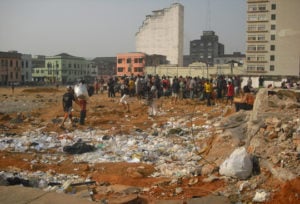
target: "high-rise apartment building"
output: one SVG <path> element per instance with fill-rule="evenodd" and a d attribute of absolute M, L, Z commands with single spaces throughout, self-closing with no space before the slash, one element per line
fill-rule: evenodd
<path fill-rule="evenodd" d="M 247 0 L 247 32 L 246 65 L 246 69 L 248 73 L 253 75 L 257 74 L 260 75 L 262 74 L 276 76 L 300 76 L 300 25 L 299 21 L 300 17 L 300 0 Z"/>
<path fill-rule="evenodd" d="M 153 11 L 151 15 L 147 15 L 146 18 L 136 34 L 136 52 L 142 52 L 148 55 L 165 55 L 170 64 L 181 66 L 183 65 L 183 41 L 184 19 L 184 7 L 178 3 L 173 3 L 170 8 L 166 8 L 159 10 Z"/>
<path fill-rule="evenodd" d="M 220 43 L 219 42 L 218 36 L 217 35 L 216 36 L 214 31 L 203 31 L 203 34 L 199 40 L 194 40 L 190 42 L 190 55 L 192 62 L 201 62 L 205 63 L 209 65 L 213 65 L 214 62 L 214 58 L 217 57 L 224 55 L 224 45 Z"/>

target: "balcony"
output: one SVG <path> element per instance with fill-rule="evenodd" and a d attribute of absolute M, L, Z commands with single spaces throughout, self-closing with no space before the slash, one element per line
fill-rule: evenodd
<path fill-rule="evenodd" d="M 249 0 L 247 1 L 248 5 L 250 3 L 266 3 L 270 1 L 268 0 Z"/>

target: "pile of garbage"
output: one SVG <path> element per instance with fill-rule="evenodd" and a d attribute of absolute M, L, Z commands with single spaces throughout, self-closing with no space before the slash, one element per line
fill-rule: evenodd
<path fill-rule="evenodd" d="M 253 111 L 240 111 L 225 118 L 221 116 L 212 118 L 205 113 L 197 112 L 194 117 L 207 118 L 206 124 L 190 127 L 186 124 L 192 121 L 189 115 L 185 118 L 171 118 L 162 127 L 154 123 L 151 129 L 144 131 L 137 128 L 127 135 L 122 134 L 110 135 L 108 130 L 88 129 L 84 131 L 77 130 L 60 135 L 55 132 L 46 133 L 39 129 L 26 132 L 19 136 L 2 134 L 0 138 L 0 150 L 23 152 L 41 152 L 55 148 L 57 152 L 74 155 L 73 163 L 86 162 L 90 164 L 105 162 L 141 162 L 155 165 L 156 170 L 151 176 L 155 177 L 188 178 L 201 175 L 214 179 L 224 179 L 228 185 L 219 193 L 229 198 L 233 202 L 251 201 L 256 202 L 264 202 L 270 199 L 273 190 L 263 185 L 268 178 L 270 172 L 274 178 L 283 181 L 287 181 L 300 177 L 300 92 L 287 90 L 272 90 L 272 94 L 269 94 L 268 89 L 260 89 L 257 93 Z M 57 182 L 57 179 L 66 181 L 72 178 L 50 178 L 50 175 L 39 172 L 39 185 L 44 179 L 48 182 Z M 64 154 L 53 155 L 46 159 L 47 162 L 60 162 L 64 160 Z"/>

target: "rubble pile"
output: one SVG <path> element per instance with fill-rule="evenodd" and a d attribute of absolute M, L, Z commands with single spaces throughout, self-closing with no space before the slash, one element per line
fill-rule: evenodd
<path fill-rule="evenodd" d="M 148 176 L 154 178 L 169 178 L 168 180 L 148 188 L 126 187 L 126 194 L 153 193 L 161 186 L 166 190 L 172 186 L 173 190 L 163 195 L 170 197 L 180 195 L 189 190 L 182 187 L 182 179 L 188 179 L 188 188 L 200 182 L 200 175 L 203 183 L 218 181 L 222 180 L 226 184 L 224 188 L 214 190 L 213 194 L 225 196 L 231 203 L 256 202 L 267 202 L 280 190 L 270 183 L 270 179 L 285 182 L 293 181 L 300 178 L 300 92 L 288 90 L 272 90 L 271 95 L 268 89 L 260 89 L 256 95 L 253 111 L 240 111 L 225 117 L 229 107 L 216 106 L 209 112 L 196 111 L 190 115 L 175 117 L 170 117 L 164 124 L 157 124 L 154 119 L 153 125 L 146 130 L 135 128 L 131 130 L 129 134 L 120 132 L 114 134 L 114 123 L 110 130 L 102 130 L 94 127 L 83 130 L 76 130 L 62 134 L 44 131 L 45 127 L 30 130 L 19 135 L 0 133 L 0 150 L 4 151 L 28 153 L 42 153 L 54 151 L 54 154 L 46 154 L 31 161 L 32 165 L 36 163 L 61 164 L 71 153 L 74 164 L 85 163 L 91 166 L 99 163 L 112 162 L 143 163 L 155 166 L 155 171 L 148 175 L 144 174 L 140 177 Z M 18 181 L 17 177 L 26 181 L 28 185 L 54 191 L 72 192 L 69 187 L 75 183 L 93 182 L 89 177 L 82 178 L 77 175 L 70 175 L 56 174 L 49 172 L 3 172 L 0 175 L 2 186 L 9 181 Z M 96 188 L 98 194 L 108 195 L 114 188 L 108 182 Z M 133 174 L 140 171 L 128 168 L 126 173 Z M 296 201 L 300 199 L 300 195 L 297 193 L 291 196 Z M 198 120 L 204 120 L 204 124 L 198 125 L 194 124 Z M 222 112 L 218 116 L 214 117 L 215 112 Z M 60 185 L 48 185 L 56 183 Z"/>

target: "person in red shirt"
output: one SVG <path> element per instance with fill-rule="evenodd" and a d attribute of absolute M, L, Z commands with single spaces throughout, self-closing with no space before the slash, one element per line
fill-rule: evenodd
<path fill-rule="evenodd" d="M 228 82 L 227 93 L 227 99 L 226 103 L 228 104 L 228 101 L 230 101 L 230 105 L 234 104 L 233 103 L 234 93 L 234 87 L 231 81 Z"/>

